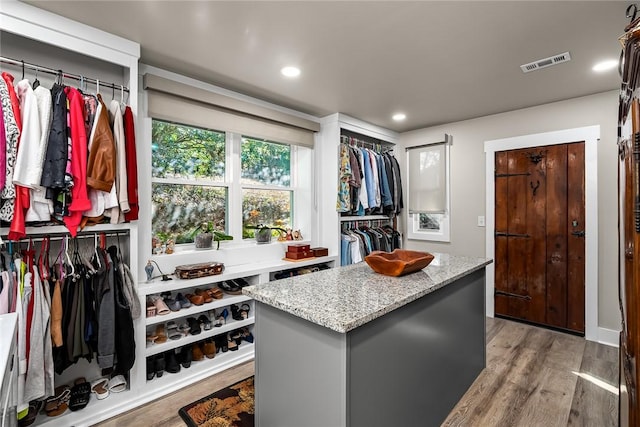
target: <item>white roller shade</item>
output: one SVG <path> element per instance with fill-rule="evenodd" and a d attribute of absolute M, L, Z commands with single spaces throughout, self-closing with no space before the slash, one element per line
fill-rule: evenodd
<path fill-rule="evenodd" d="M 319 130 L 319 124 L 309 120 L 242 101 L 146 73 L 144 77 L 144 84 L 148 97 L 148 114 L 152 118 L 216 130 L 238 133 L 246 136 L 295 145 L 314 147 L 314 132 Z"/>
<path fill-rule="evenodd" d="M 407 149 L 408 165 L 408 195 L 409 213 L 446 213 L 446 144 L 441 144 L 424 146 L 420 147 Z"/>

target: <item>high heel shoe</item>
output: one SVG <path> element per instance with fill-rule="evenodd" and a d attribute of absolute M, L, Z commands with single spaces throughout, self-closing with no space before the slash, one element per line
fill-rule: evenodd
<path fill-rule="evenodd" d="M 226 320 L 224 316 L 222 315 L 222 311 L 220 314 L 216 314 L 214 310 L 214 316 L 213 316 L 216 320 L 214 326 L 216 327 L 220 327 L 226 324 Z"/>
<path fill-rule="evenodd" d="M 236 342 L 236 340 L 231 337 L 231 334 L 227 334 L 227 345 L 229 350 L 232 351 L 236 351 L 238 350 L 238 346 Z"/>
<path fill-rule="evenodd" d="M 230 306 L 231 310 L 232 318 L 237 321 L 242 320 L 242 318 L 240 314 L 240 310 L 238 306 L 235 304 L 233 304 Z"/>

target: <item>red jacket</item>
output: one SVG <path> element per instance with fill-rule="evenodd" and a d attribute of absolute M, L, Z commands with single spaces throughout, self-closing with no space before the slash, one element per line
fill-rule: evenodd
<path fill-rule="evenodd" d="M 127 106 L 124 112 L 123 116 L 125 136 L 127 168 L 128 198 L 130 209 L 130 211 L 124 214 L 126 221 L 130 222 L 138 219 L 139 208 L 138 199 L 137 159 L 136 151 L 135 138 L 134 119 L 131 108 Z"/>
<path fill-rule="evenodd" d="M 71 153 L 71 171 L 74 185 L 71 189 L 71 198 L 72 202 L 69 206 L 69 215 L 64 217 L 63 220 L 71 235 L 75 237 L 82 218 L 82 213 L 91 208 L 91 203 L 88 197 L 86 177 L 87 175 L 87 149 L 88 145 L 84 117 L 84 102 L 83 97 L 76 89 L 66 86 L 65 91 L 69 104 L 70 127 L 72 144 Z"/>

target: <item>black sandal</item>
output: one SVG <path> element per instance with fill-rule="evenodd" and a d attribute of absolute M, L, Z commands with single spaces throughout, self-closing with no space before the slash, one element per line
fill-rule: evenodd
<path fill-rule="evenodd" d="M 187 320 L 189 326 L 190 334 L 192 335 L 196 335 L 200 334 L 201 330 L 199 322 L 193 317 L 188 317 Z"/>
<path fill-rule="evenodd" d="M 86 381 L 84 377 L 77 379 L 71 389 L 71 393 L 68 407 L 72 411 L 76 411 L 85 408 L 89 402 L 91 393 L 91 388 L 90 383 Z"/>

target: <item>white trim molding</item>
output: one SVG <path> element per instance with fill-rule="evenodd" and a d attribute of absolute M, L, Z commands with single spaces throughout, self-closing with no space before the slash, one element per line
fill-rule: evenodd
<path fill-rule="evenodd" d="M 493 259 L 495 255 L 494 239 L 495 225 L 495 153 L 499 151 L 561 144 L 581 141 L 585 141 L 585 294 L 585 339 L 592 341 L 599 341 L 609 334 L 600 335 L 598 325 L 598 207 L 597 180 L 597 143 L 600 137 L 600 125 L 590 126 L 536 134 L 486 141 L 484 145 L 486 164 L 486 256 Z M 494 301 L 495 268 L 493 263 L 486 268 L 486 308 L 487 316 L 494 317 Z"/>
<path fill-rule="evenodd" d="M 602 344 L 618 348 L 619 346 L 619 337 L 620 331 L 599 327 L 598 330 L 598 342 Z"/>

